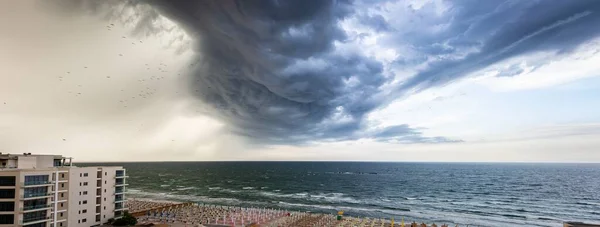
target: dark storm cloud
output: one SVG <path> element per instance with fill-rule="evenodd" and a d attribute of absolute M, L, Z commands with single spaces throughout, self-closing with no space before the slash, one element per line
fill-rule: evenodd
<path fill-rule="evenodd" d="M 379 3 L 393 4 L 395 1 L 367 1 L 363 2 L 310 0 L 288 1 L 262 0 L 223 0 L 217 1 L 152 0 L 146 1 L 163 15 L 173 20 L 195 39 L 198 62 L 192 65 L 194 72 L 189 79 L 189 87 L 198 99 L 216 108 L 213 114 L 229 123 L 229 130 L 259 142 L 271 143 L 296 144 L 319 140 L 330 141 L 370 138 L 383 141 L 433 143 L 458 141 L 440 137 L 425 137 L 419 130 L 404 124 L 376 130 L 366 120 L 367 114 L 412 91 L 449 83 L 505 59 L 540 50 L 553 50 L 566 53 L 591 38 L 596 37 L 599 30 L 596 26 L 600 19 L 600 1 L 591 0 L 519 1 L 450 1 L 446 10 L 441 13 L 430 2 L 418 9 L 409 6 L 404 12 L 394 12 Z M 361 24 L 372 28 L 373 32 L 385 34 L 387 47 L 397 50 L 402 55 L 389 66 L 367 56 L 359 48 L 340 48 L 339 45 L 357 42 L 369 34 L 345 32 L 339 24 L 349 18 L 358 18 Z M 386 68 L 409 67 L 425 63 L 426 67 L 414 76 L 402 82 L 392 91 L 381 89 L 394 80 L 394 76 L 386 76 Z M 367 6 L 385 14 L 368 13 Z M 402 54 L 405 49 L 410 49 L 412 54 Z"/>
<path fill-rule="evenodd" d="M 415 23 L 420 23 L 415 29 L 389 35 L 388 42 L 392 43 L 409 42 L 411 47 L 420 54 L 406 58 L 400 58 L 395 61 L 400 66 L 404 66 L 408 63 L 417 64 L 430 60 L 427 68 L 402 84 L 399 89 L 401 91 L 415 88 L 419 90 L 434 86 L 448 83 L 484 68 L 490 65 L 509 58 L 537 51 L 554 51 L 560 54 L 569 52 L 581 44 L 598 36 L 600 30 L 597 25 L 600 21 L 600 1 L 590 0 L 573 1 L 569 0 L 535 1 L 450 1 L 451 4 L 444 15 L 427 18 L 423 16 L 432 14 L 434 6 L 429 4 L 418 10 L 414 11 L 412 16 L 416 18 Z M 502 75 L 512 75 L 519 74 L 515 67 L 511 72 L 502 73 Z"/>
<path fill-rule="evenodd" d="M 351 140 L 375 135 L 365 132 L 368 126 L 365 120 L 365 115 L 381 105 L 382 98 L 377 95 L 381 87 L 388 79 L 382 75 L 384 66 L 379 62 L 360 53 L 349 51 L 335 51 L 334 42 L 344 42 L 349 38 L 338 22 L 353 13 L 352 5 L 346 1 L 305 0 L 301 1 L 170 1 L 148 1 L 160 12 L 175 21 L 197 40 L 197 51 L 201 56 L 190 79 L 190 87 L 197 98 L 216 107 L 214 114 L 230 123 L 230 130 L 259 142 L 290 144 L 297 144 L 315 141 Z M 409 136 L 416 142 L 424 142 L 421 136 L 409 128 L 411 132 L 397 131 L 396 137 Z M 385 30 L 385 20 L 379 15 L 368 21 Z"/>

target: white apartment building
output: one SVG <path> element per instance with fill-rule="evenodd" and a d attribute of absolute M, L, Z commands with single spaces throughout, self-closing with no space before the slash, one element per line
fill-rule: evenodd
<path fill-rule="evenodd" d="M 97 226 L 107 222 L 110 218 L 120 218 L 126 209 L 124 195 L 127 175 L 122 167 L 77 167 L 72 165 L 72 158 L 68 158 L 58 155 L 4 154 L 0 153 L 0 227 L 11 226 L 44 227 L 82 227 Z"/>

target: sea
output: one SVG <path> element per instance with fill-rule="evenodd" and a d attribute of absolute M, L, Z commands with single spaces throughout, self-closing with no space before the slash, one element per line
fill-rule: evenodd
<path fill-rule="evenodd" d="M 392 163 L 370 162 L 138 162 L 134 163 L 79 163 L 78 166 L 109 165 L 125 166 L 128 177 L 127 198 L 197 202 L 195 203 L 251 207 L 261 207 L 299 211 L 321 212 L 334 214 L 343 209 L 345 216 L 381 218 L 429 223 L 478 226 L 562 226 L 563 221 L 577 221 L 593 223 L 600 223 L 600 164 L 464 163 Z"/>

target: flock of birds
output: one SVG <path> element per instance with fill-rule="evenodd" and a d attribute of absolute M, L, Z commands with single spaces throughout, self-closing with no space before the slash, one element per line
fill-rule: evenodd
<path fill-rule="evenodd" d="M 129 107 L 128 103 L 136 99 L 147 99 L 151 97 L 157 93 L 158 89 L 154 87 L 150 84 L 145 84 L 135 88 L 145 87 L 141 89 L 138 89 L 135 94 L 131 96 L 123 97 L 122 99 L 118 100 L 118 104 L 125 108 Z M 137 82 L 141 83 L 145 83 L 153 81 L 159 81 L 167 79 L 165 76 L 159 76 L 152 74 L 142 79 L 138 79 Z M 165 63 L 160 63 L 156 68 L 157 71 L 161 73 L 168 73 L 168 67 Z M 67 91 L 77 96 L 82 96 L 83 84 L 77 84 L 77 91 Z M 71 71 L 67 71 L 64 76 L 58 76 L 58 80 L 61 82 L 67 80 L 72 76 Z M 144 66 L 148 72 L 153 69 L 147 62 Z M 113 29 L 115 25 L 111 23 L 111 24 L 106 26 L 107 30 Z M 105 78 L 107 79 L 111 79 L 111 75 L 106 75 Z M 138 40 L 139 44 L 143 44 L 143 40 Z M 122 57 L 124 56 L 121 52 L 117 56 Z M 121 39 L 127 39 L 127 36 L 122 36 Z M 126 92 L 126 89 L 121 89 L 120 92 Z M 83 69 L 88 69 L 88 66 L 83 66 Z M 136 45 L 135 41 L 130 44 L 132 45 Z"/>
<path fill-rule="evenodd" d="M 159 92 L 155 82 L 167 79 L 169 71 L 168 65 L 161 62 L 158 66 L 152 66 L 147 63 L 144 66 L 149 75 L 137 80 L 137 82 L 143 84 L 140 86 L 132 86 L 134 87 L 119 89 L 122 94 L 121 98 L 116 101 L 118 106 L 125 108 L 127 108 L 136 100 L 140 100 L 149 99 L 157 94 Z M 74 88 L 72 87 L 66 91 L 70 94 L 72 94 L 76 97 L 80 97 L 84 95 L 84 84 L 78 82 Z M 69 82 L 69 79 L 75 79 L 74 75 L 79 74 L 79 73 L 74 70 L 72 71 L 66 71 L 64 75 L 58 76 L 58 82 Z M 145 42 L 141 40 L 131 42 L 131 45 L 141 45 Z M 107 30 L 111 31 L 115 25 L 111 23 L 112 24 L 106 26 Z M 111 75 L 106 75 L 104 79 L 108 80 L 112 79 Z M 151 73 L 151 71 L 155 70 L 159 73 L 165 73 L 162 75 L 157 75 L 157 73 Z M 87 65 L 82 66 L 83 70 L 90 69 Z M 117 57 L 123 57 L 124 53 L 119 53 Z M 129 39 L 125 36 L 121 36 L 122 39 Z M 195 66 L 196 63 L 192 63 L 189 67 Z M 67 138 L 62 138 L 62 141 L 67 141 Z M 80 72 L 80 75 L 86 73 L 84 72 Z M 177 95 L 180 91 L 176 91 Z M 182 74 L 178 73 L 179 77 Z M 8 103 L 4 102 L 5 106 Z M 70 82 L 75 82 L 75 80 Z"/>

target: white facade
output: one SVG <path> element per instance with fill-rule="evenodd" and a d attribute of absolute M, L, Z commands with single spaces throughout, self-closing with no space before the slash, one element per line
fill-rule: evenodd
<path fill-rule="evenodd" d="M 70 158 L 52 155 L 36 155 L 26 154 L 20 155 L 0 154 L 0 206 L 0 226 L 55 227 L 79 226 L 83 227 L 96 226 L 106 223 L 109 219 L 121 216 L 126 209 L 123 194 L 125 190 L 126 180 L 125 170 L 121 167 L 79 167 L 71 166 Z"/>

